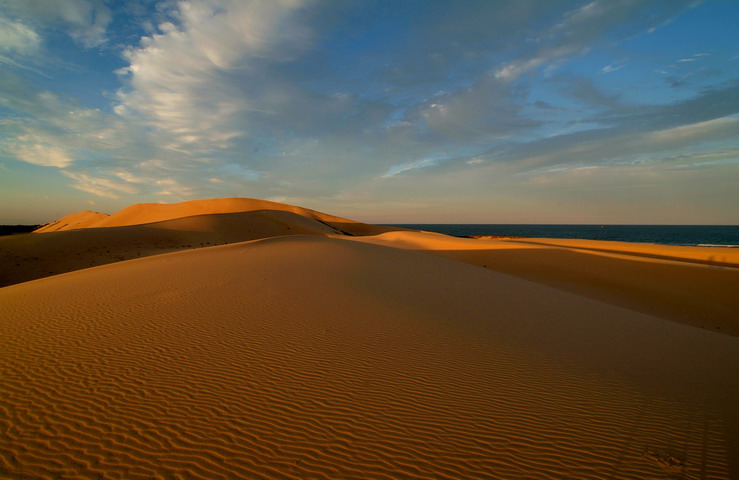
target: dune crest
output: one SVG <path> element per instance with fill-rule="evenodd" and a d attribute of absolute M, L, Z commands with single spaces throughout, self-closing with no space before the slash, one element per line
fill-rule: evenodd
<path fill-rule="evenodd" d="M 34 233 L 39 233 L 86 228 L 118 227 L 153 223 L 200 215 L 234 213 L 264 210 L 291 212 L 306 218 L 310 218 L 330 225 L 347 234 L 365 234 L 370 231 L 376 233 L 389 230 L 381 227 L 370 226 L 339 217 L 296 206 L 264 200 L 249 198 L 220 198 L 216 199 L 195 200 L 172 204 L 160 203 L 142 203 L 129 206 L 111 215 L 100 214 L 93 212 L 81 212 L 69 215 L 37 229 Z"/>
<path fill-rule="evenodd" d="M 108 218 L 107 214 L 87 210 L 70 214 L 44 225 L 33 231 L 37 233 L 61 231 L 76 229 L 90 228 L 91 226 Z"/>

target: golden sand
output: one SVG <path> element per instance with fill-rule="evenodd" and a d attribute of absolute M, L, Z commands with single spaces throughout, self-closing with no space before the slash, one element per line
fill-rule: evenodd
<path fill-rule="evenodd" d="M 739 270 L 732 252 L 562 241 L 536 240 L 463 240 L 428 233 L 394 232 L 362 237 L 340 236 L 324 218 L 278 210 L 202 213 L 161 220 L 159 225 L 114 226 L 14 236 L 12 248 L 49 251 L 40 263 L 55 261 L 52 244 L 90 246 L 105 245 L 96 255 L 116 263 L 95 267 L 69 262 L 70 272 L 0 288 L 0 478 L 353 478 L 730 479 L 739 477 L 739 338 L 729 335 L 733 318 L 720 317 L 721 329 L 688 325 L 704 312 L 706 318 L 736 307 L 731 295 L 711 294 L 713 289 L 735 290 Z M 691 299 L 689 320 L 674 318 L 668 305 L 681 294 Z M 122 262 L 112 257 L 134 246 L 150 256 Z"/>

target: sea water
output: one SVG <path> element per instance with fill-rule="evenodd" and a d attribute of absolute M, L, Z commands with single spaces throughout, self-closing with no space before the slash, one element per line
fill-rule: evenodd
<path fill-rule="evenodd" d="M 574 225 L 516 224 L 395 224 L 390 226 L 441 233 L 454 236 L 488 235 L 545 238 L 569 238 L 663 244 L 668 245 L 715 246 L 739 247 L 739 226 L 675 225 Z"/>

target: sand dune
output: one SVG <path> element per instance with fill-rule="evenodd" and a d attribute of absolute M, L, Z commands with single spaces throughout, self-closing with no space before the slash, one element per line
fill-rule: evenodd
<path fill-rule="evenodd" d="M 646 478 L 736 478 L 739 466 L 739 413 L 734 406 L 739 394 L 739 339 L 655 318 L 463 263 L 405 250 L 317 236 L 290 236 L 162 255 L 83 270 L 0 289 L 1 395 L 0 475 L 9 478 Z"/>
<path fill-rule="evenodd" d="M 390 232 L 378 236 L 357 238 L 358 241 L 414 250 L 441 256 L 516 276 L 602 301 L 697 327 L 739 336 L 739 296 L 736 291 L 739 283 L 739 249 L 710 247 L 678 247 L 650 244 L 561 239 L 474 240 L 456 238 L 427 232 Z"/>
<path fill-rule="evenodd" d="M 313 219 L 337 228 L 348 234 L 374 234 L 391 230 L 390 228 L 363 224 L 339 217 L 296 206 L 250 198 L 223 198 L 188 201 L 174 204 L 148 203 L 136 204 L 125 208 L 111 215 L 101 214 L 87 211 L 69 215 L 37 229 L 36 233 L 84 228 L 117 227 L 152 223 L 200 215 L 213 214 L 236 213 L 265 210 L 290 212 L 306 218 Z"/>
<path fill-rule="evenodd" d="M 29 234 L 0 237 L 0 287 L 53 275 L 114 262 L 174 251 L 283 235 L 304 234 L 327 235 L 361 235 L 388 231 L 389 227 L 377 227 L 341 219 L 332 223 L 326 220 L 339 218 L 317 213 L 303 215 L 283 209 L 273 210 L 250 210 L 231 213 L 193 215 L 150 223 L 143 222 L 153 217 L 152 208 L 143 208 L 145 214 L 134 220 L 130 207 L 122 222 L 139 222 L 133 225 L 123 226 L 91 227 L 89 221 L 85 227 L 63 227 L 83 224 L 82 219 L 98 217 L 75 214 L 65 217 L 42 228 L 43 234 Z M 231 202 L 214 201 L 209 204 L 204 202 L 195 205 L 215 207 L 261 206 L 254 202 Z M 164 218 L 173 212 L 198 211 L 202 209 L 189 208 L 184 210 L 165 210 Z"/>
<path fill-rule="evenodd" d="M 340 478 L 739 479 L 739 331 L 735 293 L 739 280 L 739 253 L 733 250 L 552 239 L 474 240 L 371 226 L 304 209 L 248 199 L 221 199 L 170 205 L 137 205 L 110 216 L 84 211 L 45 226 L 47 232 L 0 238 L 0 299 L 0 478 Z"/>

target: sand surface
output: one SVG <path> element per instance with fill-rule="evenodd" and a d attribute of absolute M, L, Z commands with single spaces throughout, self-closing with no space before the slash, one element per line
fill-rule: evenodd
<path fill-rule="evenodd" d="M 735 307 L 731 295 L 710 296 L 713 289 L 729 291 L 737 286 L 734 252 L 546 240 L 469 240 L 417 232 L 394 232 L 362 237 L 342 235 L 318 218 L 286 210 L 197 213 L 146 225 L 134 224 L 18 236 L 20 244 L 38 238 L 45 246 L 104 243 L 110 248 L 148 248 L 151 256 L 57 274 L 0 289 L 0 478 L 294 478 L 343 478 L 731 479 L 739 476 L 739 338 L 729 334 L 733 319 L 720 317 L 721 330 L 690 324 L 702 313 L 708 318 Z M 688 291 L 690 319 L 674 318 L 668 307 L 686 286 L 709 283 L 709 288 Z M 199 245 L 217 239 L 229 245 Z"/>
<path fill-rule="evenodd" d="M 353 240 L 419 251 L 453 259 L 526 279 L 573 293 L 686 324 L 739 337 L 739 249 L 716 247 L 687 247 L 586 240 L 534 239 L 494 240 L 465 239 L 424 232 L 391 232 Z"/>

